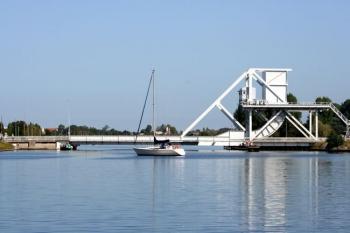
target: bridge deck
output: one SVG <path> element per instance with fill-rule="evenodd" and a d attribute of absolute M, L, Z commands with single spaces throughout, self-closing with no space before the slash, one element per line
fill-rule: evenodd
<path fill-rule="evenodd" d="M 136 141 L 136 136 L 129 136 L 122 135 L 118 136 L 70 136 L 72 137 L 64 136 L 37 136 L 15 137 L 6 137 L 5 141 L 9 143 L 33 143 L 31 142 L 40 143 L 58 143 L 56 142 L 65 143 L 70 142 L 74 144 L 81 145 L 125 144 L 123 145 L 132 144 L 149 144 L 153 143 L 153 136 L 138 136 Z M 230 139 L 226 136 L 187 136 L 182 138 L 179 136 L 157 136 L 157 140 L 163 140 L 168 139 L 173 142 L 190 145 L 209 146 L 231 146 L 240 145 L 245 139 Z M 286 145 L 288 144 L 292 145 L 299 144 L 308 144 L 315 143 L 315 140 L 307 138 L 298 138 L 268 138 L 258 139 L 253 142 L 260 145 L 269 144 L 267 145 L 275 144 L 273 145 L 282 144 Z M 320 137 L 319 141 L 323 141 L 324 139 Z"/>

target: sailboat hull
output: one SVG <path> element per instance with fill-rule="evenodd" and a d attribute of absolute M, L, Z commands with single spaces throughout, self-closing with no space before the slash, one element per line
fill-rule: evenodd
<path fill-rule="evenodd" d="M 181 148 L 174 149 L 172 148 L 166 148 L 152 147 L 149 147 L 145 148 L 134 148 L 134 150 L 138 156 L 183 156 L 185 155 L 185 151 Z"/>

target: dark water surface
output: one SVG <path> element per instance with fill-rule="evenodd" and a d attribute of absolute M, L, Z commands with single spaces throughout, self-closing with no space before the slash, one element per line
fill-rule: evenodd
<path fill-rule="evenodd" d="M 235 152 L 188 151 L 186 157 L 170 158 L 137 157 L 130 149 L 117 150 L 109 148 L 102 150 L 95 146 L 93 150 L 70 152 L 49 152 L 45 151 L 19 152 L 0 152 L 0 233 L 69 232 L 350 232 L 350 154 L 334 154 L 301 152 L 263 152 L 257 153 Z"/>

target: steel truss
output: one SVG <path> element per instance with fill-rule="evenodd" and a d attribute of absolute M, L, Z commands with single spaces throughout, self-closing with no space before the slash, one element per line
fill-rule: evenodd
<path fill-rule="evenodd" d="M 252 141 L 259 138 L 271 136 L 282 124 L 285 119 L 292 124 L 303 136 L 311 140 L 318 140 L 318 115 L 319 111 L 331 109 L 347 126 L 347 136 L 350 136 L 350 121 L 331 103 L 287 103 L 285 98 L 283 96 L 279 96 L 261 76 L 262 72 L 288 72 L 292 69 L 251 68 L 250 68 L 238 77 L 218 98 L 213 101 L 211 105 L 194 120 L 183 132 L 181 136 L 183 138 L 216 107 L 231 121 L 236 131 L 244 132 L 244 138 L 232 138 L 235 140 L 239 139 Z M 246 121 L 244 126 L 234 118 L 233 114 L 221 103 L 239 84 L 243 83 L 249 89 L 253 87 L 253 79 L 261 86 L 268 90 L 278 99 L 279 103 L 270 104 L 262 101 L 253 100 L 252 96 L 248 96 L 247 101 L 240 103 L 246 113 Z M 309 130 L 298 120 L 290 113 L 296 111 L 300 112 L 305 111 L 309 111 Z M 264 126 L 257 130 L 252 130 L 252 115 L 253 111 L 258 113 L 266 122 Z M 270 109 L 275 110 L 275 114 L 268 120 L 261 110 Z M 312 114 L 315 114 L 315 122 L 313 123 Z M 230 137 L 229 131 L 226 135 Z"/>

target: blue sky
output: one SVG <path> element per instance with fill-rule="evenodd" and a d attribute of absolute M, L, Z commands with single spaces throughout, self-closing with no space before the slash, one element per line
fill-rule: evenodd
<path fill-rule="evenodd" d="M 117 129 L 136 129 L 151 69 L 156 68 L 157 88 L 157 122 L 175 124 L 180 129 L 184 128 L 212 102 L 219 94 L 245 70 L 250 67 L 286 67 L 294 69 L 289 76 L 289 89 L 302 101 L 313 101 L 317 96 L 325 95 L 340 103 L 349 97 L 350 71 L 350 26 L 350 1 L 299 1 L 293 0 L 219 1 L 179 1 L 43 1 L 11 1 L 0 1 L 0 77 L 1 83 L 0 114 L 6 122 L 17 119 L 37 122 L 46 127 L 54 127 L 61 123 L 67 124 L 68 113 L 70 108 L 72 123 L 102 127 L 106 124 Z M 226 127 L 230 125 L 219 113 L 213 113 L 199 126 Z M 231 111 L 236 107 L 234 101 L 235 97 L 224 102 Z M 150 112 L 148 108 L 146 121 L 150 122 Z"/>

